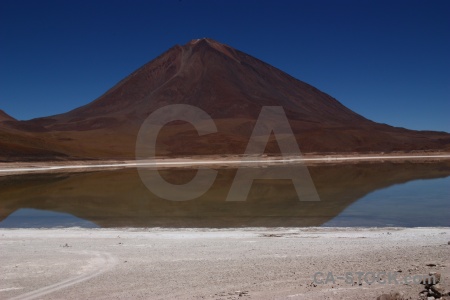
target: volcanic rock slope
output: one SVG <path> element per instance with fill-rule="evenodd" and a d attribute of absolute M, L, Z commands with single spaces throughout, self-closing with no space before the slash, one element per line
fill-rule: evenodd
<path fill-rule="evenodd" d="M 172 104 L 189 104 L 205 110 L 217 125 L 218 132 L 199 137 L 191 124 L 181 121 L 168 123 L 158 135 L 157 155 L 171 156 L 217 154 L 243 154 L 257 118 L 263 106 L 283 106 L 302 153 L 321 152 L 380 152 L 426 150 L 450 150 L 450 134 L 441 132 L 407 130 L 373 122 L 347 108 L 334 98 L 303 82 L 245 53 L 210 39 L 198 39 L 190 42 L 183 46 L 175 46 L 131 74 L 93 102 L 63 114 L 26 121 L 17 121 L 0 111 L 0 143 L 4 151 L 0 153 L 0 158 L 12 160 L 48 158 L 63 159 L 70 158 L 117 159 L 134 158 L 137 133 L 145 119 L 157 109 Z M 279 149 L 273 136 L 266 148 L 266 153 L 277 153 Z"/>

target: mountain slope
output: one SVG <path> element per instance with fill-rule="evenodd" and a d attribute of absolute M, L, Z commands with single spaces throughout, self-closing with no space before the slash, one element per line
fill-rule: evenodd
<path fill-rule="evenodd" d="M 0 122 L 7 121 L 15 121 L 15 119 L 2 110 L 0 108 Z"/>
<path fill-rule="evenodd" d="M 137 117 L 139 121 L 145 118 L 156 109 L 165 105 L 175 103 L 184 103 L 198 106 L 209 113 L 214 118 L 256 118 L 262 106 L 273 105 L 282 105 L 290 117 L 298 120 L 325 123 L 329 125 L 352 121 L 356 122 L 366 120 L 348 109 L 333 98 L 305 83 L 295 79 L 285 73 L 246 54 L 208 39 L 192 41 L 183 47 L 176 46 L 130 75 L 94 102 L 64 114 L 38 120 L 51 129 L 62 129 L 84 127 L 92 129 L 95 125 L 81 119 L 100 118 L 108 122 L 107 118 L 127 117 L 132 120 Z"/>
<path fill-rule="evenodd" d="M 403 129 L 373 122 L 348 109 L 335 99 L 313 87 L 249 55 L 210 39 L 194 40 L 183 46 L 177 45 L 137 70 L 93 102 L 64 114 L 15 123 L 16 128 L 30 132 L 54 145 L 53 149 L 71 157 L 90 158 L 133 158 L 137 133 L 144 120 L 155 110 L 169 104 L 189 104 L 201 108 L 213 118 L 218 128 L 218 133 L 199 137 L 191 125 L 184 122 L 173 122 L 162 130 L 158 142 L 158 154 L 171 156 L 205 154 L 240 154 L 244 152 L 255 122 L 263 106 L 283 106 L 302 152 L 348 152 L 432 150 L 450 150 L 450 135 L 442 132 L 422 132 Z M 277 153 L 278 147 L 272 140 L 265 151 Z"/>

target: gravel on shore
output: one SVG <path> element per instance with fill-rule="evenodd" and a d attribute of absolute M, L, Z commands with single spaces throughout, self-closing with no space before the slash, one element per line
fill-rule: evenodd
<path fill-rule="evenodd" d="M 413 276 L 438 272 L 440 276 L 440 287 L 447 290 L 450 276 L 450 228 L 252 228 L 230 229 L 92 229 L 69 228 L 65 229 L 0 229 L 0 299 L 227 299 L 374 299 L 383 294 L 397 294 L 406 299 L 428 299 L 424 292 L 424 285 L 412 282 Z M 395 276 L 398 282 L 372 282 L 371 272 Z M 351 282 L 341 278 L 349 274 L 353 276 Z M 410 276 L 410 283 L 404 283 L 405 276 Z M 363 272 L 362 278 L 358 281 L 358 272 Z"/>

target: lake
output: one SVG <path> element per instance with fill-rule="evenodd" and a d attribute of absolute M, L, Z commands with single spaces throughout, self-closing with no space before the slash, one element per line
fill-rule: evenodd
<path fill-rule="evenodd" d="M 235 202 L 226 200 L 237 169 L 231 168 L 217 168 L 217 177 L 210 189 L 204 194 L 192 200 L 184 201 L 171 201 L 158 197 L 143 184 L 137 170 L 131 168 L 116 170 L 69 173 L 49 173 L 6 176 L 0 177 L 0 227 L 8 228 L 63 227 L 98 227 L 102 228 L 119 227 L 208 227 L 216 228 L 251 227 L 304 227 L 311 226 L 342 227 L 365 226 L 388 227 L 392 226 L 409 227 L 427 227 L 450 226 L 450 161 L 435 162 L 369 162 L 308 165 L 308 169 L 321 201 L 300 201 L 291 179 L 259 179 L 254 181 L 246 201 Z M 197 170 L 186 168 L 169 168 L 158 171 L 162 177 L 173 184 L 188 183 L 195 175 Z M 278 168 L 295 175 L 299 172 L 299 165 L 286 165 Z M 270 174 L 274 165 L 259 169 L 266 174 Z"/>

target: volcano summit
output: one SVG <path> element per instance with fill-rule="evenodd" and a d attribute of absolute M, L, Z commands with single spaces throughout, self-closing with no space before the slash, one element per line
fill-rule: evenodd
<path fill-rule="evenodd" d="M 58 159 L 76 158 L 85 159 L 134 159 L 137 132 L 144 121 L 156 109 L 172 104 L 187 104 L 195 106 L 207 112 L 217 125 L 218 132 L 199 137 L 191 124 L 184 122 L 171 122 L 159 133 L 157 149 L 158 155 L 171 156 L 221 154 L 243 154 L 256 121 L 263 106 L 282 106 L 287 116 L 301 151 L 307 153 L 383 152 L 425 150 L 450 150 L 450 134 L 442 132 L 408 130 L 374 122 L 352 111 L 330 96 L 307 84 L 245 53 L 210 39 L 198 39 L 181 46 L 177 45 L 143 66 L 118 83 L 95 101 L 63 114 L 23 121 L 18 121 L 4 114 L 0 113 L 0 160 L 32 160 L 43 156 Z M 266 153 L 278 153 L 277 143 L 273 138 L 266 147 Z"/>

